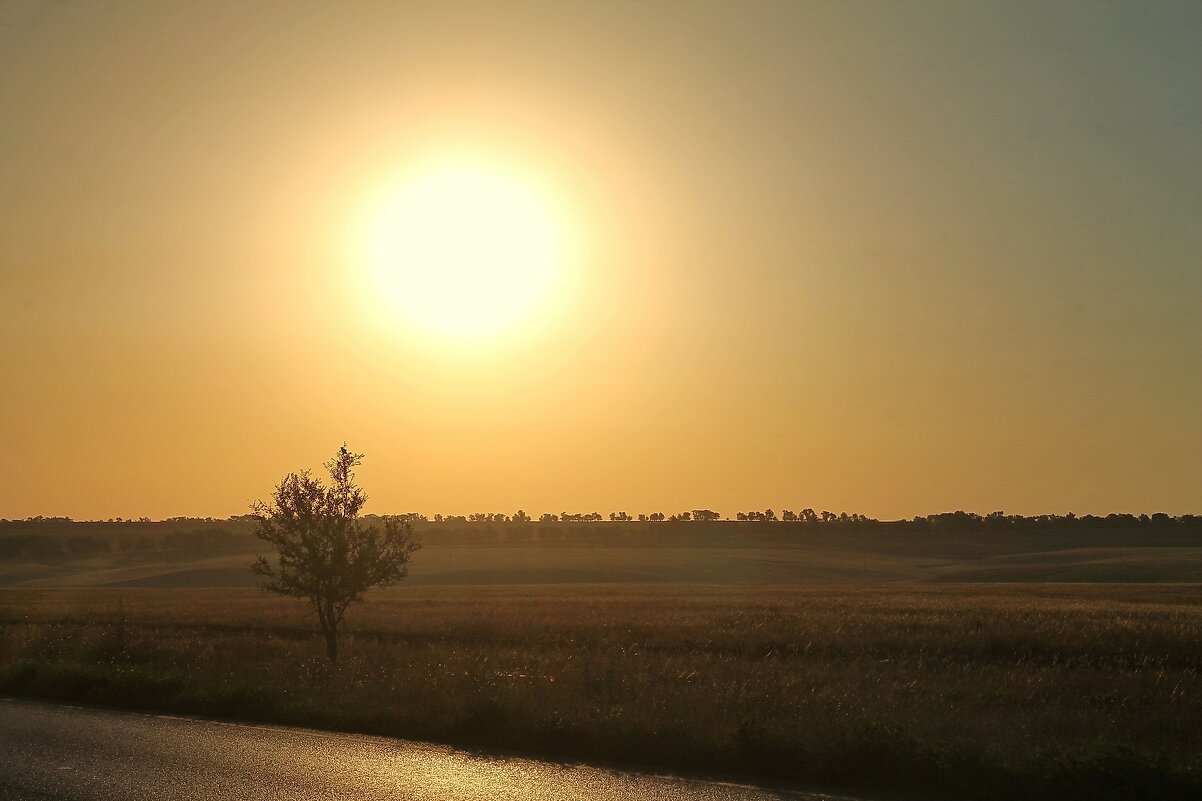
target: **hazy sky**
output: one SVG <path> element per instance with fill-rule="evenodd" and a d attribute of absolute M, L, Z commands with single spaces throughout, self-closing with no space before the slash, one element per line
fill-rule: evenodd
<path fill-rule="evenodd" d="M 343 441 L 368 455 L 360 474 L 376 512 L 647 511 L 815 507 L 893 517 L 953 509 L 1017 512 L 1202 511 L 1202 3 L 428 3 L 4 2 L 0 6 L 0 515 L 148 516 L 241 514 L 288 470 L 319 466 Z M 415 160 L 466 154 L 522 176 L 552 208 L 570 246 L 563 285 L 526 323 L 492 337 L 452 341 L 416 332 L 371 290 L 358 241 L 380 193 Z"/>

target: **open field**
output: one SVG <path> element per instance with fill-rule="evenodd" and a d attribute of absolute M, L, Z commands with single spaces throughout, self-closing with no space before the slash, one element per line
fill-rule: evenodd
<path fill-rule="evenodd" d="M 471 524 L 448 528 L 423 523 L 416 526 L 426 546 L 416 557 L 409 585 L 474 585 L 688 583 L 746 585 L 777 585 L 820 582 L 1148 582 L 1202 583 L 1202 527 L 1196 524 L 1047 528 L 1028 521 L 995 529 L 970 530 L 956 526 L 917 529 L 903 521 L 854 527 L 742 523 Z M 247 566 L 266 546 L 251 535 L 248 523 L 85 523 L 0 526 L 0 586 L 157 587 L 251 587 L 254 580 Z"/>
<path fill-rule="evenodd" d="M 1202 763 L 1196 724 L 1202 717 L 1202 593 L 1195 585 L 1076 585 L 822 584 L 804 587 L 641 583 L 598 585 L 414 586 L 380 592 L 351 612 L 342 663 L 329 670 L 301 605 L 248 590 L 121 588 L 0 590 L 0 692 L 323 727 L 675 767 L 725 771 L 822 785 L 888 789 L 967 798 L 1187 798 L 1202 792 Z"/>

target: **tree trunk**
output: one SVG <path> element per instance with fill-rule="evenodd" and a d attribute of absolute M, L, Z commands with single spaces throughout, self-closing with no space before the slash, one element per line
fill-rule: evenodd
<path fill-rule="evenodd" d="M 326 640 L 327 658 L 332 663 L 336 663 L 337 659 L 337 635 L 336 624 L 330 623 L 323 626 L 323 632 Z"/>

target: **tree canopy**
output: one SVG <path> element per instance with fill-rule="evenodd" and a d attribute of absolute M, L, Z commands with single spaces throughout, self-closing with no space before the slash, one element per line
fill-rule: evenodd
<path fill-rule="evenodd" d="M 354 468 L 361 464 L 363 455 L 350 452 L 344 444 L 325 466 L 330 476 L 329 485 L 307 471 L 287 474 L 275 489 L 269 502 L 258 501 L 251 507 L 259 522 L 254 535 L 275 547 L 278 556 L 274 564 L 261 555 L 252 566 L 253 573 L 269 580 L 261 586 L 268 591 L 308 600 L 315 610 L 325 638 L 329 660 L 337 659 L 337 629 L 349 605 L 362 599 L 368 588 L 393 585 L 406 578 L 411 555 L 421 547 L 409 520 L 395 516 L 381 518 L 381 525 L 368 525 L 358 517 L 368 497 L 354 481 Z"/>

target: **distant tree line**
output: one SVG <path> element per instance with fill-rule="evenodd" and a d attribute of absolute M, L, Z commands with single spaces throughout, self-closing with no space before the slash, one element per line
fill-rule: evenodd
<path fill-rule="evenodd" d="M 442 524 L 471 524 L 475 523 L 496 524 L 537 522 L 542 523 L 588 523 L 605 521 L 607 517 L 598 512 L 580 513 L 543 513 L 536 520 L 520 509 L 511 515 L 503 513 L 475 513 L 467 515 L 450 515 L 436 514 L 431 517 L 418 513 L 406 513 L 399 516 L 411 522 Z M 707 509 L 699 509 L 668 515 L 661 513 L 645 513 L 634 516 L 624 511 L 608 513 L 609 522 L 712 522 L 721 520 L 720 513 Z"/>
<path fill-rule="evenodd" d="M 1145 528 L 1151 529 L 1186 528 L 1202 528 L 1202 516 L 1188 514 L 1177 516 L 1171 516 L 1165 513 L 1141 514 L 1112 513 L 1105 516 L 1087 515 L 1079 516 L 1070 512 L 1063 515 L 1050 514 L 1029 516 L 1011 515 L 998 511 L 983 515 L 961 511 L 956 511 L 925 516 L 917 516 L 908 521 L 898 521 L 894 524 L 913 530 L 952 529 L 967 531 L 1000 530 L 1019 528 L 1035 531 L 1044 530 L 1092 530 Z"/>
<path fill-rule="evenodd" d="M 215 524 L 242 523 L 249 526 L 255 522 L 252 515 L 232 515 L 226 518 L 176 516 L 154 521 L 148 517 L 130 518 L 116 517 L 104 519 L 77 521 L 67 516 L 46 517 L 41 515 L 19 519 L 0 518 L 0 526 L 20 526 L 44 528 L 54 526 L 69 526 L 79 524 L 98 525 L 114 527 L 148 524 L 163 527 L 170 527 L 182 524 L 193 526 L 200 524 Z"/>
<path fill-rule="evenodd" d="M 1108 528 L 1202 526 L 1202 515 L 1171 516 L 1165 513 L 1141 514 L 1077 515 L 1073 513 L 1023 516 L 996 511 L 985 515 L 961 511 L 949 512 L 892 521 L 883 521 L 858 513 L 819 511 L 807 507 L 798 511 L 784 509 L 778 514 L 774 509 L 738 511 L 733 520 L 724 520 L 718 512 L 708 509 L 697 509 L 670 514 L 660 512 L 632 514 L 625 511 L 611 512 L 606 516 L 598 512 L 580 513 L 543 513 L 536 520 L 521 509 L 511 515 L 503 513 L 475 513 L 467 515 L 453 515 L 408 513 L 400 516 L 411 522 L 438 524 L 578 523 L 617 522 L 748 522 L 914 529 L 957 528 L 968 531 L 1022 526 L 1029 529 Z"/>
<path fill-rule="evenodd" d="M 112 538 L 92 533 L 59 535 L 35 533 L 8 534 L 12 528 L 26 528 L 18 525 L 29 521 L 0 521 L 0 560 L 18 560 L 50 563 L 80 559 L 112 553 L 145 552 L 158 551 L 182 554 L 236 553 L 244 550 L 250 540 L 247 531 L 216 526 L 170 531 L 162 535 Z M 77 528 L 94 525 L 90 523 L 76 523 Z"/>
<path fill-rule="evenodd" d="M 879 521 L 860 514 L 800 509 L 739 511 L 732 521 L 707 508 L 667 514 L 661 512 L 630 514 L 624 511 L 608 513 L 543 513 L 536 518 L 520 509 L 513 513 L 476 513 L 464 516 L 435 514 L 432 518 L 416 513 L 394 516 L 364 515 L 365 524 L 379 525 L 392 516 L 428 529 L 437 536 L 439 529 L 484 541 L 509 541 L 571 542 L 631 534 L 639 528 L 675 524 L 674 531 L 737 531 L 744 526 L 788 536 L 790 532 L 917 534 L 925 532 L 1004 534 L 1008 531 L 1033 534 L 1133 532 L 1202 535 L 1202 516 L 1157 514 L 1064 515 L 1009 515 L 999 511 L 983 515 L 962 511 L 949 512 L 892 521 Z M 178 517 L 162 521 L 76 521 L 62 517 L 37 517 L 20 520 L 0 520 L 0 560 L 55 563 L 117 553 L 156 552 L 185 555 L 240 553 L 254 545 L 252 516 L 235 516 L 226 519 Z"/>
<path fill-rule="evenodd" d="M 838 523 L 878 523 L 879 521 L 860 514 L 843 512 L 838 514 L 828 511 L 815 512 L 812 508 L 806 508 L 798 512 L 785 509 L 778 518 L 773 509 L 769 508 L 763 511 L 737 512 L 736 521 L 761 522 L 777 522 L 815 524 Z"/>
<path fill-rule="evenodd" d="M 857 513 L 785 509 L 778 513 L 771 508 L 763 510 L 738 511 L 732 521 L 709 509 L 696 509 L 666 514 L 662 512 L 631 514 L 627 512 L 544 513 L 535 518 L 520 509 L 513 513 L 476 513 L 461 515 L 406 513 L 398 515 L 365 515 L 364 520 L 373 521 L 396 518 L 412 523 L 452 525 L 489 524 L 635 522 L 745 522 L 856 526 L 913 529 L 955 528 L 968 531 L 1022 526 L 1027 529 L 1110 528 L 1202 526 L 1202 516 L 1187 514 L 1174 517 L 1165 513 L 1143 514 L 1115 513 L 1104 516 L 1067 514 L 1010 515 L 997 511 L 984 515 L 962 511 L 948 512 L 891 521 L 882 521 Z M 0 519 L 0 535 L 15 535 L 21 533 L 72 533 L 84 527 L 104 533 L 161 533 L 157 538 L 147 539 L 145 544 L 129 546 L 172 550 L 199 541 L 215 547 L 234 542 L 228 538 L 252 531 L 255 518 L 246 514 L 224 518 L 199 518 L 175 517 L 157 521 L 114 518 L 100 521 L 75 521 L 68 517 L 32 517 L 18 520 Z"/>

